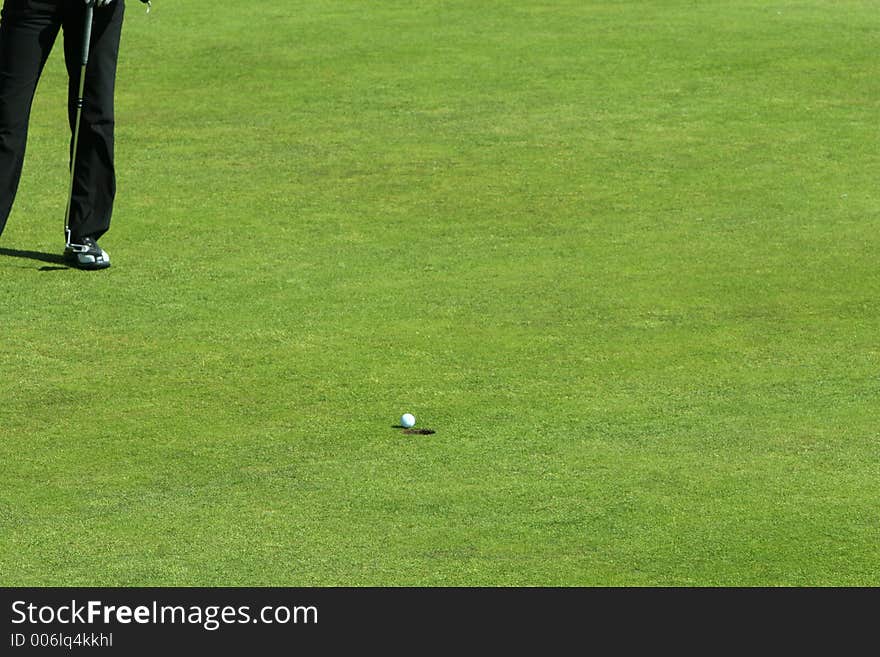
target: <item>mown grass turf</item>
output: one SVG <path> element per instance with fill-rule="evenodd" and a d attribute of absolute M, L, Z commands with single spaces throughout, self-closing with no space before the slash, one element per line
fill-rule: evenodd
<path fill-rule="evenodd" d="M 0 251 L 0 460 L 0 582 L 17 585 L 880 585 L 880 383 L 877 171 L 880 166 L 880 16 L 868 1 L 606 2 L 578 0 L 315 1 L 235 4 L 157 2 L 149 18 L 129 2 L 118 81 L 118 199 L 113 228 L 103 241 L 114 267 L 98 274 L 67 270 L 11 251 L 59 252 L 66 185 L 63 68 L 58 49 L 37 96 L 24 181 Z M 391 427 L 405 410 L 437 434 L 406 437 Z"/>

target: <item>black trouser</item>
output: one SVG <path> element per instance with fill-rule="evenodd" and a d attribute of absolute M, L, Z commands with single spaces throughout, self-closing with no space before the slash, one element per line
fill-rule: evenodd
<path fill-rule="evenodd" d="M 19 185 L 25 153 L 29 116 L 36 86 L 59 31 L 63 28 L 64 53 L 69 80 L 68 95 L 68 112 L 72 136 L 75 124 L 80 75 L 85 6 L 84 0 L 4 0 L 0 22 L 0 234 L 5 226 Z M 84 92 L 84 99 L 71 206 L 70 226 L 73 239 L 88 237 L 98 238 L 109 229 L 116 188 L 114 161 L 114 89 L 118 51 L 124 10 L 124 0 L 116 0 L 107 6 L 95 9 Z M 58 227 L 62 226 L 61 210 Z"/>

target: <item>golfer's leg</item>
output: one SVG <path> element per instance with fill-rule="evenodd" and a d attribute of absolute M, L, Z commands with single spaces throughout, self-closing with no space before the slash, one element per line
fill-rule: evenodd
<path fill-rule="evenodd" d="M 34 94 L 40 74 L 47 59 L 60 27 L 60 18 L 57 1 L 38 2 L 25 0 L 5 0 L 0 17 L 0 234 L 4 229 L 19 185 L 25 154 L 29 117 Z"/>
<path fill-rule="evenodd" d="M 97 239 L 109 229 L 116 189 L 114 158 L 114 96 L 117 62 L 124 9 L 124 0 L 116 0 L 105 7 L 95 8 L 87 68 L 71 208 L 70 225 L 72 242 L 84 237 Z M 71 2 L 64 18 L 64 50 L 69 79 L 69 117 L 72 135 L 75 125 L 81 63 L 84 16 L 84 2 Z M 71 155 L 74 142 L 71 138 Z"/>

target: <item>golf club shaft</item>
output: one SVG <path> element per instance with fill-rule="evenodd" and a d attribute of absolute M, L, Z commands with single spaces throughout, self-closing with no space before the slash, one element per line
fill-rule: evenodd
<path fill-rule="evenodd" d="M 70 168 L 70 179 L 69 190 L 65 215 L 65 224 L 64 229 L 65 233 L 66 247 L 70 247 L 71 241 L 69 224 L 74 184 L 75 165 L 77 153 L 84 96 L 85 81 L 90 45 L 93 17 L 93 3 L 89 3 L 86 7 L 85 14 L 81 61 L 81 66 L 73 140 Z"/>

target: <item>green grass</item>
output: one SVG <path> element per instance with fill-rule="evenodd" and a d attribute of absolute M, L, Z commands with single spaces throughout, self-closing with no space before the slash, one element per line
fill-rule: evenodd
<path fill-rule="evenodd" d="M 561 0 L 324 0 L 224 5 L 159 1 L 150 17 L 129 1 L 118 79 L 118 199 L 112 231 L 102 241 L 115 265 L 105 273 L 59 270 L 37 260 L 0 254 L 0 582 L 6 585 L 880 585 L 880 273 L 879 265 L 880 73 L 876 2 L 852 0 L 625 1 Z M 58 253 L 66 188 L 63 62 L 57 49 L 38 91 L 22 188 L 0 248 Z M 406 437 L 391 427 L 405 410 L 437 434 Z"/>

